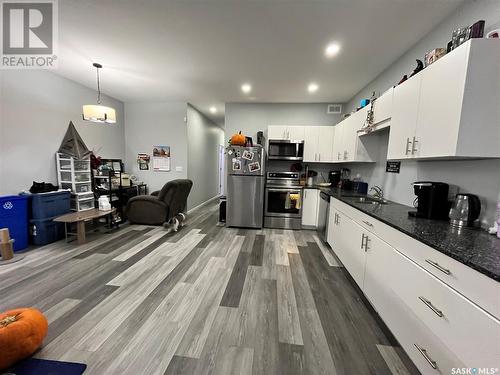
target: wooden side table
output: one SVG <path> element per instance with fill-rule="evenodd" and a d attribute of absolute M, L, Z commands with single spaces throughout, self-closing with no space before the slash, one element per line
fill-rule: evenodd
<path fill-rule="evenodd" d="M 54 221 L 57 222 L 61 222 L 65 223 L 65 228 L 66 240 L 68 239 L 68 235 L 76 235 L 78 245 L 83 245 L 86 241 L 85 222 L 99 218 L 108 216 L 111 221 L 111 215 L 116 212 L 115 208 L 105 211 L 101 211 L 96 208 L 92 209 L 78 212 L 69 213 L 55 218 Z M 74 233 L 68 232 L 67 225 L 69 224 L 76 224 L 77 231 Z"/>

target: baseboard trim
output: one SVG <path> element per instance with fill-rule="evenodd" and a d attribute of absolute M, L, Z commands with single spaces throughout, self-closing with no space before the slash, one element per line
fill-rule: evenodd
<path fill-rule="evenodd" d="M 217 195 L 200 204 L 194 207 L 187 211 L 187 214 L 190 214 L 195 211 L 210 203 L 215 200 L 220 198 L 220 195 Z"/>

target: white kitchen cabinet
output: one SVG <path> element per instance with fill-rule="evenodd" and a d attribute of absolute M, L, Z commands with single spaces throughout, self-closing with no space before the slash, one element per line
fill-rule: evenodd
<path fill-rule="evenodd" d="M 348 162 L 370 162 L 372 161 L 364 144 L 357 132 L 362 128 L 366 121 L 366 118 L 369 108 L 365 107 L 351 115 L 335 126 L 335 128 L 332 157 L 333 161 Z"/>
<path fill-rule="evenodd" d="M 287 129 L 288 140 L 297 140 L 301 141 L 304 140 L 305 132 L 305 126 L 288 126 Z"/>
<path fill-rule="evenodd" d="M 336 243 L 336 238 L 335 238 L 338 231 L 337 224 L 337 220 L 338 212 L 333 204 L 330 204 L 329 207 L 328 215 L 327 228 L 326 227 L 327 232 L 326 239 L 327 237 L 327 242 L 335 253 L 337 248 Z"/>
<path fill-rule="evenodd" d="M 363 284 L 365 264 L 366 256 L 364 246 L 366 238 L 363 228 L 347 216 L 339 211 L 333 209 L 333 217 L 329 216 L 329 223 L 332 223 L 331 234 L 328 232 L 328 240 L 330 245 L 335 253 L 341 261 L 357 284 L 362 288 Z M 329 213 L 332 214 L 332 209 Z"/>
<path fill-rule="evenodd" d="M 309 227 L 317 227 L 318 223 L 319 194 L 319 189 L 311 189 L 305 188 L 304 190 L 302 206 L 302 226 Z"/>
<path fill-rule="evenodd" d="M 500 158 L 500 112 L 497 107 L 500 102 L 500 43 L 493 39 L 472 39 L 463 44 L 434 63 L 412 78 L 395 88 L 388 151 L 388 159 L 404 159 L 409 158 L 424 159 L 485 158 Z"/>
<path fill-rule="evenodd" d="M 334 134 L 333 151 L 332 149 L 333 156 L 333 160 L 336 162 L 341 162 L 343 159 L 344 152 L 343 141 L 343 132 L 344 128 L 343 123 L 347 120 L 345 120 L 334 126 Z"/>
<path fill-rule="evenodd" d="M 405 262 L 411 262 L 400 257 L 397 251 L 373 234 L 369 234 L 368 246 L 363 291 L 370 302 L 422 374 L 451 374 L 451 368 L 465 367 L 462 361 L 444 345 L 442 340 L 423 323 L 418 318 L 412 308 L 405 303 L 394 290 L 400 284 L 412 284 L 414 280 L 409 278 L 404 272 L 405 268 Z"/>
<path fill-rule="evenodd" d="M 309 126 L 304 128 L 304 147 L 303 162 L 318 162 L 318 140 L 320 131 L 319 126 Z"/>
<path fill-rule="evenodd" d="M 305 132 L 305 126 L 295 126 L 273 125 L 269 125 L 268 128 L 268 139 L 283 140 L 297 140 L 301 141 L 304 140 Z"/>
<path fill-rule="evenodd" d="M 304 155 L 303 162 L 333 162 L 333 147 L 335 132 L 334 126 L 305 126 L 304 145 Z"/>
<path fill-rule="evenodd" d="M 268 126 L 268 139 L 275 140 L 283 140 L 288 139 L 287 136 L 287 126 L 283 126 L 273 125 L 272 126 Z"/>
<path fill-rule="evenodd" d="M 420 89 L 422 81 L 422 74 L 418 74 L 403 83 L 394 88 L 393 97 L 392 115 L 391 120 L 387 158 L 390 159 L 405 159 L 412 156 L 412 146 L 416 131 L 418 110 L 418 106 L 420 95 Z"/>
<path fill-rule="evenodd" d="M 333 147 L 335 132 L 334 126 L 321 126 L 319 130 L 318 147 L 318 151 L 319 157 L 318 155 L 319 162 L 333 162 Z"/>
<path fill-rule="evenodd" d="M 394 89 L 392 88 L 381 95 L 374 101 L 373 106 L 373 125 L 376 126 L 392 118 L 393 93 Z"/>
<path fill-rule="evenodd" d="M 490 285 L 480 283 L 484 276 L 471 269 L 475 276 L 469 275 L 467 287 L 461 285 L 463 269 L 454 264 L 444 273 L 449 279 L 438 277 L 423 266 L 429 258 L 434 258 L 441 264 L 448 265 L 442 258 L 446 256 L 434 250 L 437 257 L 427 251 L 428 247 L 420 242 L 420 250 L 414 249 L 417 241 L 350 206 L 336 199 L 330 199 L 330 215 L 333 215 L 333 222 L 329 224 L 329 243 L 355 281 L 359 285 L 370 302 L 415 364 L 423 374 L 450 374 L 454 368 L 481 366 L 489 368 L 498 366 L 500 355 L 500 321 L 477 304 L 476 297 L 485 294 L 480 290 L 472 288 L 494 288 L 489 293 L 492 299 L 499 295 L 499 286 L 493 280 Z M 456 285 L 461 288 L 460 294 L 452 285 Z M 361 233 L 362 243 L 356 243 Z M 398 237 L 391 232 L 399 232 Z M 363 247 L 364 258 L 360 251 Z M 427 260 L 420 263 L 420 258 Z"/>

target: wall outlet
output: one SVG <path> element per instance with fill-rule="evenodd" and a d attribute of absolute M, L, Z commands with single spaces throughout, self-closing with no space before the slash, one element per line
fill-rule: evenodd
<path fill-rule="evenodd" d="M 181 166 L 176 166 L 176 172 L 182 172 L 183 171 L 183 167 Z"/>

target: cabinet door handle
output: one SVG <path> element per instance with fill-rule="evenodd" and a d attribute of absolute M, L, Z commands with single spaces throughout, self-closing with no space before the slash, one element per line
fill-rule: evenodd
<path fill-rule="evenodd" d="M 417 297 L 430 309 L 438 316 L 442 318 L 443 316 L 443 315 L 442 311 L 436 308 L 429 300 L 422 296 Z"/>
<path fill-rule="evenodd" d="M 419 352 L 425 359 L 428 363 L 433 369 L 437 369 L 437 365 L 435 361 L 430 358 L 425 349 L 418 345 L 419 344 L 414 344 L 414 345 Z"/>
<path fill-rule="evenodd" d="M 338 160 L 340 160 L 340 157 L 341 153 L 339 151 L 338 153 Z"/>
<path fill-rule="evenodd" d="M 365 251 L 366 253 L 369 249 L 368 244 L 370 240 L 369 236 L 367 235 L 366 234 L 365 247 Z"/>
<path fill-rule="evenodd" d="M 442 272 L 448 275 L 451 275 L 451 271 L 450 270 L 445 268 L 436 262 L 433 261 L 429 259 L 425 259 L 425 263 L 426 262 Z"/>
<path fill-rule="evenodd" d="M 318 157 L 318 161 L 321 161 L 321 155 L 319 152 Z"/>
<path fill-rule="evenodd" d="M 416 148 L 416 143 L 418 143 L 418 142 L 415 137 L 414 135 L 412 145 L 412 150 L 411 152 L 413 156 L 418 150 Z"/>
<path fill-rule="evenodd" d="M 409 147 L 412 142 L 411 143 L 410 138 L 407 138 L 406 144 L 405 155 L 408 155 L 411 151 Z"/>
<path fill-rule="evenodd" d="M 371 227 L 373 227 L 373 224 L 367 221 L 364 221 L 362 222 Z"/>
<path fill-rule="evenodd" d="M 348 151 L 344 151 L 344 160 L 347 160 Z"/>
<path fill-rule="evenodd" d="M 364 248 L 364 244 L 365 234 L 362 234 L 361 245 L 361 249 L 363 249 Z"/>

